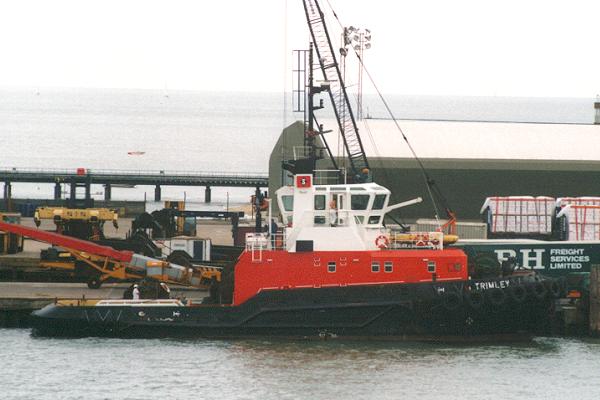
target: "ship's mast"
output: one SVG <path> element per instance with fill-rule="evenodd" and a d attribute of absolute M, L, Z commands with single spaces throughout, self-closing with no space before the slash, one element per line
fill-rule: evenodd
<path fill-rule="evenodd" d="M 370 180 L 370 169 L 357 126 L 340 68 L 338 64 L 323 14 L 317 0 L 303 0 L 304 7 L 310 32 L 321 70 L 326 83 L 322 88 L 327 88 L 347 154 L 350 166 L 350 180 L 356 182 L 364 182 Z M 310 95 L 314 86 L 310 84 L 309 105 L 312 100 Z M 313 119 L 309 116 L 309 130 Z M 312 113 L 313 108 L 309 106 L 309 114 Z"/>

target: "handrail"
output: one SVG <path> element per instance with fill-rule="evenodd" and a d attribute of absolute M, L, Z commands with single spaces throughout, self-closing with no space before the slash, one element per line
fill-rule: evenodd
<path fill-rule="evenodd" d="M 246 233 L 246 242 L 245 249 L 246 251 L 275 250 L 286 250 L 286 236 L 285 232 L 283 233 L 277 233 L 273 234 L 263 233 Z"/>

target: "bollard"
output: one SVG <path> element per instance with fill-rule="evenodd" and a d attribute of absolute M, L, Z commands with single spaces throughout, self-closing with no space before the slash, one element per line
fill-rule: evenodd
<path fill-rule="evenodd" d="M 600 336 L 600 264 L 593 264 L 590 268 L 590 276 L 589 299 L 590 304 L 589 311 L 589 320 L 590 334 L 597 337 Z"/>

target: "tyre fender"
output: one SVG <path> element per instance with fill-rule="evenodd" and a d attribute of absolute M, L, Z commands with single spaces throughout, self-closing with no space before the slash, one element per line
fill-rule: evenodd
<path fill-rule="evenodd" d="M 498 288 L 491 288 L 485 292 L 486 299 L 491 306 L 498 307 L 503 306 L 506 300 L 506 294 L 502 289 Z"/>
<path fill-rule="evenodd" d="M 442 304 L 445 309 L 449 311 L 454 311 L 458 309 L 459 309 L 462 304 L 462 299 L 460 295 L 458 293 L 454 292 L 449 292 L 444 294 L 442 300 Z"/>
<path fill-rule="evenodd" d="M 531 291 L 535 299 L 541 300 L 545 298 L 547 293 L 547 289 L 546 288 L 542 282 L 534 282 L 531 287 Z"/>
<path fill-rule="evenodd" d="M 548 293 L 550 294 L 552 298 L 560 298 L 561 296 L 561 287 L 558 281 L 554 279 L 552 280 L 544 281 L 545 288 L 546 288 Z"/>
<path fill-rule="evenodd" d="M 472 291 L 474 290 L 466 292 L 465 293 L 464 298 L 467 304 L 473 309 L 481 309 L 484 303 L 484 297 L 482 293 L 478 291 Z"/>
<path fill-rule="evenodd" d="M 525 287 L 521 285 L 515 285 L 517 284 L 509 286 L 508 291 L 509 296 L 512 300 L 518 304 L 522 303 L 526 300 L 527 296 L 527 291 Z"/>

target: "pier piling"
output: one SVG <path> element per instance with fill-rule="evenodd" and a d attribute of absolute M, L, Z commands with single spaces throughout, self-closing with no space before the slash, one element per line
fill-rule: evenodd
<path fill-rule="evenodd" d="M 590 266 L 590 293 L 589 298 L 590 304 L 589 313 L 590 313 L 589 317 L 590 331 L 591 335 L 596 337 L 600 336 L 600 264 L 595 264 Z"/>
<path fill-rule="evenodd" d="M 12 189 L 11 182 L 9 181 L 5 181 L 4 186 L 4 194 L 3 196 L 6 203 L 12 196 Z"/>
<path fill-rule="evenodd" d="M 61 184 L 58 182 L 55 183 L 54 192 L 54 199 L 57 200 L 61 199 Z"/>

